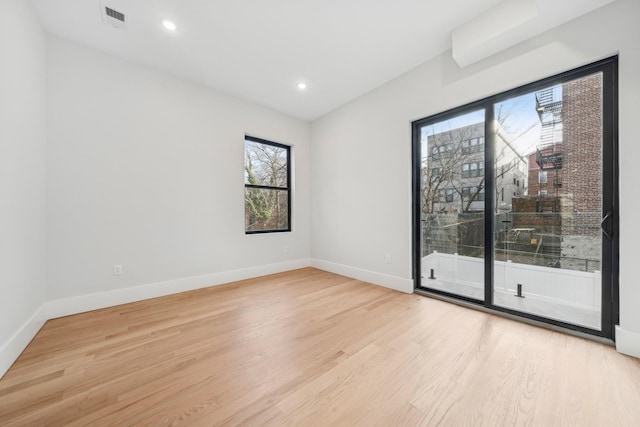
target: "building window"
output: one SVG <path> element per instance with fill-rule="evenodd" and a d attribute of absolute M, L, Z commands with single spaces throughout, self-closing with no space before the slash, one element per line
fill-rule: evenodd
<path fill-rule="evenodd" d="M 433 178 L 437 178 L 440 177 L 440 168 L 433 168 L 432 171 L 432 176 Z"/>
<path fill-rule="evenodd" d="M 470 196 L 470 187 L 462 187 L 462 199 L 465 200 L 469 200 Z"/>
<path fill-rule="evenodd" d="M 462 187 L 462 192 L 461 192 L 463 200 L 481 201 L 485 201 L 485 192 L 484 187 L 479 190 L 477 186 L 471 186 L 469 187 Z"/>
<path fill-rule="evenodd" d="M 547 190 L 540 190 L 539 193 L 540 196 L 547 196 Z"/>
<path fill-rule="evenodd" d="M 484 162 L 473 162 L 471 163 L 464 163 L 462 166 L 462 178 L 476 177 L 480 177 L 484 175 Z"/>
<path fill-rule="evenodd" d="M 484 137 L 480 137 L 476 138 L 473 138 L 463 141 L 462 146 L 462 150 L 463 154 L 471 154 L 480 152 L 484 152 Z"/>
<path fill-rule="evenodd" d="M 453 150 L 453 145 L 451 144 L 445 144 L 438 146 L 434 146 L 432 149 L 432 157 L 434 160 L 437 159 L 444 158 L 449 155 L 450 155 Z"/>
<path fill-rule="evenodd" d="M 481 201 L 485 201 L 485 187 L 481 188 L 477 195 L 476 200 Z"/>
<path fill-rule="evenodd" d="M 245 150 L 244 162 L 245 174 L 245 232 L 249 234 L 258 233 L 291 231 L 291 212 L 290 147 L 285 145 L 253 137 L 245 136 L 244 146 Z"/>
<path fill-rule="evenodd" d="M 451 188 L 450 188 L 446 190 L 446 202 L 453 202 L 454 200 L 454 190 Z"/>
<path fill-rule="evenodd" d="M 539 183 L 547 183 L 547 171 L 540 171 L 539 174 Z"/>

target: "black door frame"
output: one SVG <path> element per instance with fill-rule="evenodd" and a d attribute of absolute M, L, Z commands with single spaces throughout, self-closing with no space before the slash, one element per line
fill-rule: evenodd
<path fill-rule="evenodd" d="M 618 177 L 618 57 L 615 56 L 528 84 L 412 122 L 412 226 L 413 277 L 415 289 L 482 306 L 488 309 L 592 335 L 614 340 L 614 328 L 619 322 L 619 212 Z M 494 160 L 495 132 L 490 128 L 494 118 L 494 105 L 511 98 L 592 74 L 602 71 L 603 81 L 603 96 L 602 199 L 603 227 L 601 267 L 602 283 L 601 331 L 499 306 L 493 304 L 494 244 L 494 197 L 485 197 L 485 236 L 484 301 L 424 287 L 421 282 L 422 235 L 421 218 L 421 129 L 425 124 L 446 120 L 466 112 L 483 109 L 485 113 L 485 194 L 495 193 Z"/>

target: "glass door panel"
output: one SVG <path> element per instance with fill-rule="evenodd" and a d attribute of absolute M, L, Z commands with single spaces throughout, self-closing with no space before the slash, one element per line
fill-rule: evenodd
<path fill-rule="evenodd" d="M 424 125 L 420 129 L 421 164 L 420 169 L 420 208 L 421 240 L 420 244 L 421 286 L 428 289 L 480 301 L 484 301 L 484 250 L 485 162 L 485 110 L 482 109 Z"/>
<path fill-rule="evenodd" d="M 495 199 L 494 228 L 493 305 L 601 331 L 602 289 L 601 259 L 602 253 L 602 187 L 603 83 L 602 72 L 534 91 L 494 104 L 496 127 L 494 159 Z"/>

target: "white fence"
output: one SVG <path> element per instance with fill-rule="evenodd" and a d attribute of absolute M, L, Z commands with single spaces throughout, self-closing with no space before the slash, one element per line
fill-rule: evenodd
<path fill-rule="evenodd" d="M 517 285 L 521 283 L 523 294 L 528 298 L 560 305 L 596 311 L 601 309 L 601 275 L 600 271 L 586 272 L 515 263 L 508 261 L 495 261 L 494 266 L 494 290 L 495 294 L 514 295 L 517 291 Z M 429 287 L 428 278 L 432 268 L 436 279 L 440 284 L 447 283 L 467 286 L 473 288 L 484 289 L 484 259 L 436 252 L 422 258 L 422 265 L 423 285 Z"/>

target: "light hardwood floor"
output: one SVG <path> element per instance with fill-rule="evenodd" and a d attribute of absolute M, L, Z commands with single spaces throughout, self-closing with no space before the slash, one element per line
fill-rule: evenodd
<path fill-rule="evenodd" d="M 204 425 L 354 425 L 371 426 L 422 425 L 640 426 L 640 360 L 616 353 L 611 347 L 416 295 L 408 295 L 310 268 L 66 317 L 48 321 L 0 383 L 0 425 Z"/>

